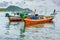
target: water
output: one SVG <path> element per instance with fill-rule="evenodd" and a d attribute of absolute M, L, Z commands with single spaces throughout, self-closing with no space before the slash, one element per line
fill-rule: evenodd
<path fill-rule="evenodd" d="M 32 26 L 30 27 L 26 27 L 24 35 L 25 35 L 25 36 L 21 38 L 20 35 L 20 30 L 21 26 L 24 26 L 24 23 L 23 22 L 19 22 L 19 25 L 18 22 L 13 22 L 9 25 L 8 26 L 9 22 L 9 21 L 7 17 L 6 18 L 4 13 L 6 12 L 1 12 L 0 15 L 0 40 L 8 40 L 6 39 L 15 40 L 60 40 L 60 17 L 59 19 L 60 14 L 58 13 L 55 17 L 53 21 L 54 22 L 42 24 L 33 25 L 33 28 Z"/>

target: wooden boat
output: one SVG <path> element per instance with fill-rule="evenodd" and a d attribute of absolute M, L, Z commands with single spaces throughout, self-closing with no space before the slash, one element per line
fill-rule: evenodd
<path fill-rule="evenodd" d="M 24 18 L 26 19 L 19 18 L 9 17 L 9 21 L 12 22 L 18 22 L 23 20 L 24 22 L 25 20 L 25 25 L 28 26 L 29 25 L 33 25 L 41 23 L 47 23 L 52 21 L 54 17 L 53 15 L 52 17 L 48 17 L 45 19 L 40 19 L 36 20 L 28 19 Z M 34 15 L 36 12 L 36 8 L 34 11 Z M 55 9 L 54 12 L 52 13 L 55 13 Z"/>
<path fill-rule="evenodd" d="M 25 23 L 26 26 L 33 25 L 41 23 L 47 23 L 52 21 L 53 19 L 53 17 L 45 19 L 36 20 L 28 19 L 24 19 L 26 24 Z"/>
<path fill-rule="evenodd" d="M 24 22 L 25 20 L 25 24 L 26 26 L 33 25 L 41 23 L 47 23 L 52 21 L 54 17 L 46 18 L 47 19 L 42 19 L 36 20 L 30 19 L 24 18 L 26 19 L 17 18 L 9 17 L 9 21 L 12 22 L 18 22 L 23 20 Z"/>
<path fill-rule="evenodd" d="M 21 18 L 20 18 L 8 17 L 9 21 L 12 22 L 17 22 L 21 21 Z"/>

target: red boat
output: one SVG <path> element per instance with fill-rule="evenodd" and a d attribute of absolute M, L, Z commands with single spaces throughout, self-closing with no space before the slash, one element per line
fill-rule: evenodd
<path fill-rule="evenodd" d="M 53 19 L 53 17 L 45 19 L 36 20 L 28 19 L 24 19 L 26 24 L 26 26 L 33 25 L 41 23 L 47 23 L 52 21 Z"/>
<path fill-rule="evenodd" d="M 9 21 L 12 22 L 17 22 L 21 21 L 21 18 L 20 18 L 8 17 Z"/>

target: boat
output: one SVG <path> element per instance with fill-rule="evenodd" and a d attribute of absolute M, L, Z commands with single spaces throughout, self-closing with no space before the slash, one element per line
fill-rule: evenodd
<path fill-rule="evenodd" d="M 44 19 L 37 19 L 37 20 L 25 18 L 25 19 L 20 18 L 8 17 L 9 21 L 12 22 L 16 22 L 25 21 L 26 26 L 31 25 L 33 25 L 41 23 L 47 23 L 52 21 L 54 17 L 52 17 Z"/>
<path fill-rule="evenodd" d="M 28 26 L 29 26 L 42 23 L 46 23 L 53 22 L 51 21 L 55 18 L 51 17 L 52 18 L 42 19 L 38 20 L 40 19 L 36 20 L 30 19 L 24 19 L 25 21 L 25 25 Z"/>
<path fill-rule="evenodd" d="M 24 19 L 25 21 L 25 25 L 28 26 L 29 26 L 42 23 L 47 23 L 52 22 L 52 21 L 54 18 L 54 16 L 50 16 L 48 17 L 48 16 L 42 19 L 32 20 L 34 19 Z M 36 14 L 36 8 L 34 11 L 34 14 Z M 55 9 L 54 12 L 55 14 Z"/>
<path fill-rule="evenodd" d="M 25 18 L 23 19 L 21 18 L 9 17 L 8 18 L 10 22 L 17 22 L 24 21 L 26 26 L 31 26 L 37 24 L 43 23 L 47 23 L 52 22 L 52 21 L 54 18 L 54 16 L 51 17 L 47 18 L 49 17 L 42 19 L 31 19 Z"/>
<path fill-rule="evenodd" d="M 24 18 L 25 19 L 21 18 L 9 17 L 8 18 L 10 22 L 15 22 L 24 21 L 26 26 L 29 26 L 41 23 L 46 23 L 51 22 L 54 18 L 54 16 L 50 16 L 49 18 L 37 19 L 36 20 L 32 19 Z"/>
<path fill-rule="evenodd" d="M 21 21 L 21 18 L 9 17 L 8 18 L 10 22 L 17 22 Z"/>

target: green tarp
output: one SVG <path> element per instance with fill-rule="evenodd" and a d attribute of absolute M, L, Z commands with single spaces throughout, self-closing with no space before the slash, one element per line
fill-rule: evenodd
<path fill-rule="evenodd" d="M 5 13 L 7 14 L 5 15 L 6 17 L 10 17 L 9 13 Z"/>
<path fill-rule="evenodd" d="M 20 14 L 20 18 L 25 18 L 27 16 L 25 14 L 21 13 Z"/>

